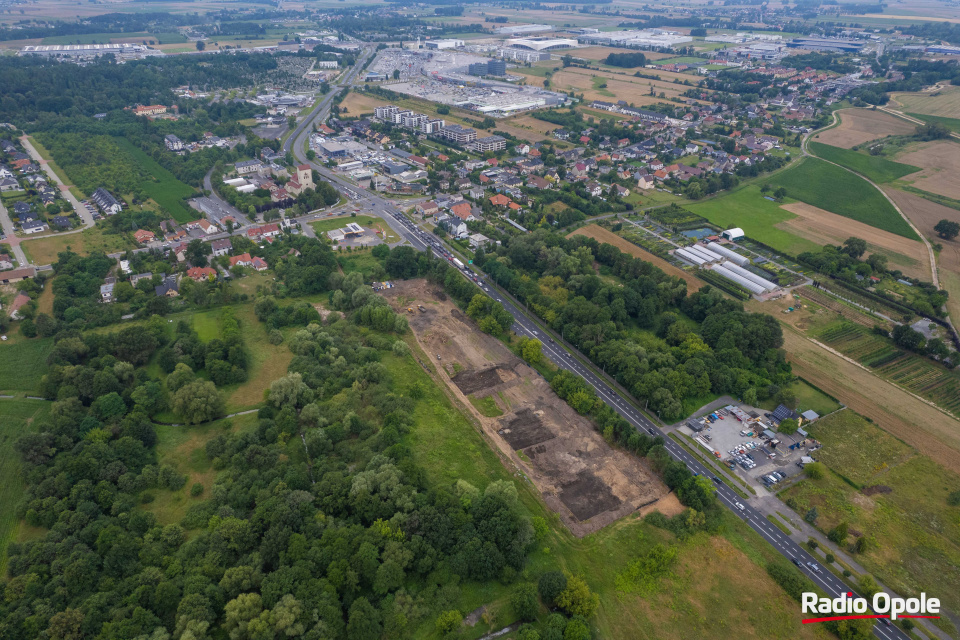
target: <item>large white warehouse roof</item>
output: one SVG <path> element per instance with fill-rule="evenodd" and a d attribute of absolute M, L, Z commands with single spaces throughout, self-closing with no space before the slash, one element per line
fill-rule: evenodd
<path fill-rule="evenodd" d="M 571 48 L 577 46 L 578 41 L 574 39 L 560 38 L 516 38 L 506 40 L 506 44 L 512 47 L 520 48 L 538 51 Z"/>

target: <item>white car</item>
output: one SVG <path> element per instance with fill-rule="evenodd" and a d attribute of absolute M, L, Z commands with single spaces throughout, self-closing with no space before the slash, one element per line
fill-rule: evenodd
<path fill-rule="evenodd" d="M 735 505 L 739 510 L 744 511 L 745 509 L 744 505 L 738 502 L 736 502 Z"/>

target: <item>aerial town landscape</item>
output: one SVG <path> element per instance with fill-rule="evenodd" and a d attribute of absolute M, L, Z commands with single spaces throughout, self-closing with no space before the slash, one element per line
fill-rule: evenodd
<path fill-rule="evenodd" d="M 410 638 L 480 640 L 721 639 L 960 640 L 960 5 L 954 0 L 770 0 L 579 1 L 235 0 L 0 0 L 0 640 L 368 640 Z"/>

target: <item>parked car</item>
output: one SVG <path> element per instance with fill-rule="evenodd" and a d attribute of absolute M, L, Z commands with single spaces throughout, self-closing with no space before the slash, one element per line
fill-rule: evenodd
<path fill-rule="evenodd" d="M 739 510 L 744 511 L 745 509 L 744 505 L 738 502 L 736 502 L 735 505 Z"/>

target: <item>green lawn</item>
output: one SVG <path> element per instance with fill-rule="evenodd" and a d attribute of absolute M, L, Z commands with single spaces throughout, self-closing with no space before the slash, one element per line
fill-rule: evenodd
<path fill-rule="evenodd" d="M 20 525 L 15 513 L 25 487 L 20 467 L 20 459 L 14 448 L 14 444 L 20 436 L 34 429 L 35 421 L 49 413 L 50 403 L 46 401 L 20 399 L 0 400 L 0 506 L 0 575 L 6 575 L 6 552 L 8 544 L 13 540 Z"/>
<path fill-rule="evenodd" d="M 142 187 L 145 193 L 172 216 L 177 221 L 183 223 L 198 219 L 201 215 L 184 204 L 184 199 L 196 195 L 196 190 L 177 179 L 172 173 L 160 165 L 142 150 L 134 145 L 128 139 L 116 137 L 115 141 L 121 148 L 131 156 L 133 160 L 157 180 L 153 182 L 145 182 Z"/>
<path fill-rule="evenodd" d="M 888 183 L 909 174 L 920 171 L 922 168 L 888 160 L 880 156 L 872 156 L 865 153 L 837 147 L 818 142 L 809 142 L 808 145 L 811 152 L 821 158 L 839 164 L 855 171 L 878 183 Z"/>
<path fill-rule="evenodd" d="M 801 413 L 808 410 L 814 410 L 819 416 L 824 416 L 841 408 L 839 403 L 803 380 L 799 379 L 787 388 L 797 396 L 797 410 Z M 778 403 L 772 399 L 759 404 L 760 408 L 771 411 L 776 408 Z"/>
<path fill-rule="evenodd" d="M 487 396 L 480 399 L 472 395 L 468 397 L 471 403 L 480 413 L 486 417 L 497 417 L 503 414 L 503 412 L 497 404 L 493 396 Z"/>
<path fill-rule="evenodd" d="M 856 555 L 857 561 L 894 591 L 912 593 L 925 591 L 940 598 L 946 607 L 956 610 L 960 605 L 960 522 L 956 508 L 947 506 L 947 495 L 960 489 L 960 477 L 940 466 L 850 410 L 845 410 L 816 422 L 811 428 L 811 434 L 825 446 L 813 455 L 833 471 L 821 480 L 803 480 L 782 493 L 780 497 L 793 501 L 794 508 L 802 516 L 815 506 L 820 514 L 815 526 L 826 532 L 845 520 L 851 529 L 871 537 L 879 543 L 867 553 Z M 879 487 L 864 494 L 860 487 Z M 853 544 L 856 538 L 851 534 L 846 543 Z"/>
<path fill-rule="evenodd" d="M 911 239 L 920 240 L 909 225 L 878 190 L 852 172 L 839 170 L 834 166 L 817 158 L 806 157 L 799 164 L 771 176 L 769 181 L 772 186 L 785 188 L 788 196 L 820 208 Z"/>
<path fill-rule="evenodd" d="M 142 32 L 136 33 L 101 33 L 52 36 L 44 37 L 42 41 L 43 45 L 86 44 L 101 44 L 108 43 L 113 39 L 127 39 L 136 38 L 143 41 L 153 41 L 158 44 L 166 44 L 187 42 L 187 38 L 179 33 L 168 33 L 154 34 Z"/>
<path fill-rule="evenodd" d="M 776 227 L 779 223 L 792 219 L 796 215 L 781 208 L 780 204 L 766 199 L 760 192 L 760 186 L 755 183 L 739 187 L 720 196 L 683 206 L 688 210 L 705 218 L 714 224 L 724 228 L 741 227 L 749 237 L 794 256 L 807 251 L 818 251 L 821 247 L 815 243 L 802 237 Z"/>
<path fill-rule="evenodd" d="M 13 392 L 25 392 L 36 393 L 41 378 L 47 371 L 46 359 L 53 347 L 53 338 L 37 338 L 19 342 L 15 344 L 0 344 L 0 391 Z"/>

